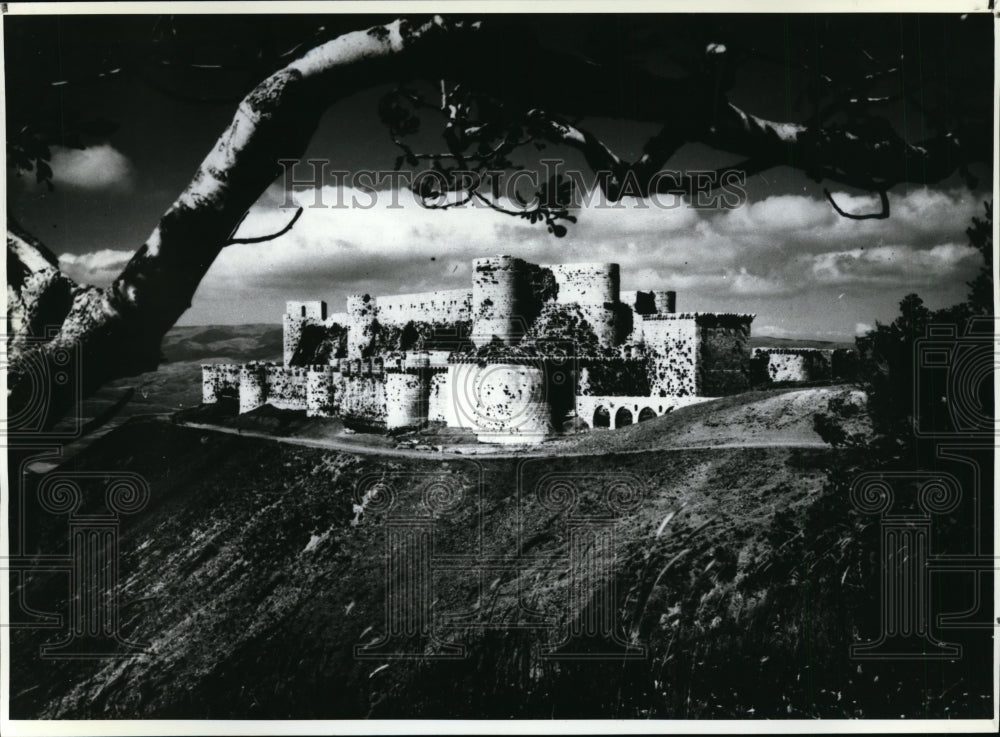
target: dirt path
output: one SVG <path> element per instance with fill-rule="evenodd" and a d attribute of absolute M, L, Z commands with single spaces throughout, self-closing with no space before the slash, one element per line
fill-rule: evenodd
<path fill-rule="evenodd" d="M 842 387 L 755 392 L 744 396 L 719 399 L 678 410 L 664 426 L 665 419 L 636 424 L 618 431 L 596 431 L 572 438 L 562 437 L 537 445 L 511 446 L 471 443 L 467 434 L 415 438 L 423 447 L 419 449 L 367 442 L 364 435 L 355 438 L 313 437 L 308 426 L 299 427 L 299 435 L 277 435 L 268 430 L 233 427 L 206 422 L 172 420 L 173 414 L 140 414 L 145 417 L 187 428 L 250 437 L 306 447 L 335 450 L 360 455 L 418 459 L 443 458 L 526 458 L 581 457 L 671 451 L 768 448 L 805 449 L 829 448 L 811 428 L 816 412 L 825 410 L 829 396 L 837 392 L 851 392 Z M 132 415 L 122 415 L 81 439 L 62 448 L 61 454 L 31 462 L 27 469 L 34 473 L 43 474 L 66 462 L 98 439 L 119 428 Z M 442 450 L 429 450 L 425 446 L 433 446 Z"/>
<path fill-rule="evenodd" d="M 179 426 L 188 428 L 267 440 L 306 447 L 335 450 L 355 454 L 420 459 L 443 458 L 466 458 L 471 456 L 494 458 L 578 457 L 596 455 L 592 451 L 580 452 L 565 452 L 560 448 L 539 449 L 535 446 L 514 451 L 486 446 L 463 446 L 466 450 L 449 449 L 445 445 L 441 451 L 428 451 L 398 448 L 374 447 L 352 442 L 333 439 L 316 439 L 274 435 L 258 431 L 231 428 L 204 423 L 186 422 L 174 422 Z M 615 454 L 636 454 L 665 451 L 682 451 L 745 448 L 777 448 L 806 449 L 829 448 L 828 444 L 821 441 L 793 442 L 756 441 L 708 444 L 680 445 L 667 445 L 653 449 L 647 448 L 623 451 L 614 451 Z"/>

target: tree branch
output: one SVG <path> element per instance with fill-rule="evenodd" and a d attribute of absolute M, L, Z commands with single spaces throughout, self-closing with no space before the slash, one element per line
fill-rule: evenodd
<path fill-rule="evenodd" d="M 450 45 L 466 48 L 461 36 L 478 31 L 478 24 L 434 18 L 416 27 L 404 20 L 344 35 L 317 46 L 268 77 L 242 100 L 233 118 L 188 185 L 109 288 L 67 288 L 68 307 L 56 333 L 46 344 L 31 351 L 36 358 L 12 362 L 8 378 L 8 415 L 15 417 L 20 406 L 33 401 L 32 361 L 50 364 L 60 351 L 80 349 L 87 370 L 73 380 L 85 396 L 109 380 L 157 368 L 162 337 L 188 307 L 200 281 L 251 206 L 280 173 L 277 159 L 301 157 L 324 109 L 338 99 L 397 77 L 401 71 L 445 63 L 450 56 L 437 53 Z M 67 410 L 71 394 L 49 387 L 44 425 L 50 425 Z"/>
<path fill-rule="evenodd" d="M 290 231 L 303 213 L 303 207 L 300 206 L 285 227 L 275 233 L 263 236 L 242 238 L 231 238 L 227 241 L 226 246 L 237 244 L 251 244 L 267 242 L 278 238 Z"/>
<path fill-rule="evenodd" d="M 890 213 L 890 205 L 886 189 L 880 190 L 878 192 L 880 198 L 880 211 L 874 213 L 860 214 L 855 214 L 846 212 L 839 207 L 828 189 L 824 188 L 823 193 L 838 214 L 843 217 L 855 220 L 878 219 L 885 219 L 889 217 Z"/>
<path fill-rule="evenodd" d="M 531 110 L 528 114 L 528 121 L 537 127 L 548 140 L 570 146 L 583 154 L 588 165 L 594 171 L 605 175 L 598 177 L 599 185 L 610 201 L 618 201 L 625 195 L 646 197 L 650 193 L 649 184 L 686 139 L 674 124 L 666 125 L 644 145 L 643 155 L 633 163 L 625 162 L 598 138 L 589 132 L 540 110 Z"/>

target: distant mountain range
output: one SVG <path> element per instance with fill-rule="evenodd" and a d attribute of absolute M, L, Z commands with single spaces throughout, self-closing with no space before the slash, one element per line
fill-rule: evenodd
<path fill-rule="evenodd" d="M 220 359 L 243 361 L 260 360 L 281 360 L 283 333 L 281 325 L 265 324 L 248 324 L 243 325 L 193 326 L 174 327 L 166 335 L 162 344 L 162 352 L 168 362 L 188 361 L 195 360 L 210 362 Z"/>
<path fill-rule="evenodd" d="M 781 338 L 765 336 L 763 335 L 759 336 L 753 335 L 750 340 L 750 344 L 751 348 L 762 347 L 786 347 L 828 349 L 849 348 L 855 348 L 854 341 L 829 341 L 799 338 Z"/>

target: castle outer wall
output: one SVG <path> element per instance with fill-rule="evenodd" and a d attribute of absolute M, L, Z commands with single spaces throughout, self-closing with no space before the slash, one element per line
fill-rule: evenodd
<path fill-rule="evenodd" d="M 448 324 L 471 320 L 472 310 L 472 292 L 468 290 L 442 290 L 436 291 L 379 297 L 375 298 L 376 316 L 380 323 L 387 325 L 401 326 L 411 321 L 438 324 Z"/>
<path fill-rule="evenodd" d="M 830 380 L 833 376 L 832 366 L 834 350 L 760 347 L 753 351 L 753 360 L 756 365 L 754 371 L 760 373 L 755 379 L 777 383 L 788 382 L 809 382 Z"/>
<path fill-rule="evenodd" d="M 749 384 L 751 314 L 676 312 L 676 293 L 670 290 L 622 291 L 620 268 L 614 262 L 538 265 L 504 254 L 473 261 L 471 290 L 454 289 L 374 297 L 362 294 L 348 295 L 344 313 L 328 314 L 325 302 L 288 301 L 284 318 L 283 364 L 203 365 L 203 403 L 210 404 L 224 398 L 238 399 L 241 413 L 266 405 L 285 410 L 303 411 L 310 417 L 337 417 L 364 429 L 396 430 L 434 423 L 470 430 L 483 442 L 535 443 L 556 432 L 572 417 L 590 427 L 618 427 L 665 414 L 680 406 L 745 390 Z M 470 337 L 474 347 L 481 349 L 495 341 L 516 347 L 544 304 L 575 305 L 598 338 L 596 354 L 562 357 L 539 355 L 519 360 L 474 351 L 389 351 L 374 341 L 381 327 L 420 324 Z M 295 365 L 306 328 L 327 329 L 336 324 L 346 328 L 346 358 L 331 357 L 325 365 Z M 779 375 L 801 375 L 798 358 L 776 359 Z"/>

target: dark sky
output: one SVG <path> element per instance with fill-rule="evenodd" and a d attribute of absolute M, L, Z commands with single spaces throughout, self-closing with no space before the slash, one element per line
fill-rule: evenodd
<path fill-rule="evenodd" d="M 428 211 L 415 206 L 357 212 L 308 210 L 288 237 L 265 245 L 227 249 L 205 280 L 184 323 L 278 321 L 285 298 L 326 298 L 337 311 L 350 291 L 384 293 L 468 285 L 468 262 L 478 256 L 507 251 L 534 261 L 617 260 L 622 264 L 623 288 L 676 288 L 683 309 L 755 311 L 757 333 L 846 338 L 877 319 L 888 320 L 902 295 L 916 290 L 934 307 L 960 300 L 978 264 L 966 248 L 965 228 L 993 187 L 990 166 L 978 166 L 979 185 L 970 191 L 959 178 L 893 190 L 891 220 L 855 222 L 837 218 L 823 198 L 822 185 L 789 167 L 777 167 L 748 180 L 748 205 L 730 212 L 628 208 L 611 212 L 585 211 L 564 240 L 519 220 L 480 212 Z M 8 211 L 58 253 L 70 275 L 93 283 L 108 284 L 129 254 L 145 239 L 230 120 L 239 98 L 279 64 L 279 54 L 376 21 L 376 16 L 107 16 L 39 17 L 7 16 L 5 26 L 8 138 L 27 125 L 43 126 L 53 142 L 96 120 L 108 120 L 115 128 L 83 135 L 84 151 L 53 145 L 54 191 L 8 173 Z M 819 74 L 845 79 L 902 57 L 898 70 L 885 78 L 880 95 L 908 87 L 913 103 L 887 105 L 881 112 L 898 133 L 914 142 L 932 134 L 934 122 L 919 106 L 956 121 L 975 107 L 991 109 L 993 42 L 990 16 L 802 16 L 586 15 L 521 17 L 546 45 L 584 56 L 621 73 L 620 117 L 582 121 L 623 157 L 633 159 L 656 127 L 627 119 L 636 94 L 630 72 L 636 68 L 671 77 L 707 43 L 723 43 L 739 61 L 731 101 L 758 116 L 800 122 L 811 110 L 809 88 Z M 390 168 L 397 153 L 375 113 L 386 88 L 369 90 L 331 106 L 306 155 L 329 159 L 337 168 Z M 668 163 L 672 169 L 710 169 L 738 158 L 691 144 Z M 289 213 L 276 208 L 274 191 L 263 197 L 240 233 L 250 234 L 280 228 Z M 870 207 L 848 188 L 827 184 L 847 206 Z M 490 65 L 495 59 L 461 59 L 462 64 Z M 569 152 L 559 152 L 571 167 L 580 161 Z M 511 31 L 512 54 L 520 38 Z"/>

